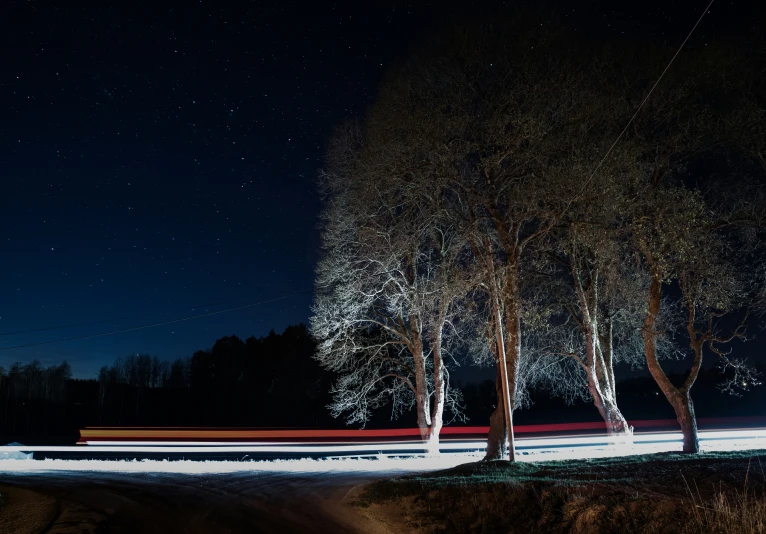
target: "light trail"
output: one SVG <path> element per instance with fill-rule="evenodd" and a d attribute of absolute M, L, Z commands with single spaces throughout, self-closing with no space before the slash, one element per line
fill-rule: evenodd
<path fill-rule="evenodd" d="M 128 460 L 98 459 L 0 459 L 0 472 L 10 474 L 77 471 L 96 472 L 204 474 L 247 472 L 289 472 L 300 473 L 385 472 L 391 474 L 452 468 L 463 463 L 479 461 L 483 456 L 485 442 L 472 440 L 441 443 L 442 455 L 425 455 L 422 443 L 378 443 L 347 445 L 244 445 L 240 446 L 200 445 L 162 446 L 138 445 L 55 446 L 0 446 L 0 458 L 3 454 L 43 452 L 95 453 L 99 454 L 130 453 L 136 456 Z M 522 438 L 517 440 L 517 460 L 524 462 L 614 457 L 665 452 L 681 452 L 682 438 L 680 431 L 634 434 L 633 445 L 609 445 L 607 436 L 561 436 L 549 438 Z M 744 430 L 712 430 L 699 432 L 702 452 L 766 449 L 766 428 Z M 202 459 L 139 459 L 142 454 L 165 453 L 198 454 Z M 294 459 L 259 459 L 257 455 L 268 450 L 284 454 L 289 450 L 306 456 Z M 237 460 L 208 460 L 203 455 L 215 451 L 237 454 Z M 306 458 L 311 451 L 325 455 L 319 458 Z"/>
<path fill-rule="evenodd" d="M 106 446 L 98 445 L 85 447 L 77 446 L 10 446 L 0 447 L 0 453 L 9 452 L 68 452 L 82 454 L 118 452 L 141 453 L 265 453 L 326 453 L 343 454 L 351 456 L 356 452 L 367 452 L 372 454 L 376 452 L 384 452 L 423 453 L 425 449 L 422 442 L 398 444 L 394 443 L 377 443 L 366 445 L 277 445 L 237 446 L 233 445 L 221 446 L 180 445 L 176 446 L 145 446 L 121 445 Z M 443 445 L 443 450 L 451 450 L 480 449 L 484 448 L 485 442 L 450 442 Z"/>
<path fill-rule="evenodd" d="M 21 445 L 0 447 L 0 455 L 12 453 L 65 453 L 94 455 L 113 453 L 135 454 L 137 458 L 146 454 L 195 454 L 203 457 L 207 454 L 233 453 L 246 455 L 271 454 L 317 454 L 342 457 L 389 455 L 423 455 L 426 451 L 422 441 L 320 444 L 274 443 L 245 442 L 237 444 L 218 442 L 96 441 L 97 445 L 80 446 L 29 446 Z M 617 456 L 663 451 L 681 451 L 682 437 L 681 432 L 634 433 L 632 444 L 615 444 L 605 435 L 520 438 L 516 440 L 518 456 L 543 456 L 547 459 Z M 749 429 L 745 430 L 708 430 L 699 432 L 701 448 L 710 451 L 754 449 L 766 449 L 766 429 Z M 467 452 L 480 453 L 485 450 L 486 442 L 474 440 L 452 440 L 440 442 L 440 451 L 448 453 Z"/>
<path fill-rule="evenodd" d="M 304 444 L 333 442 L 354 443 L 422 441 L 419 428 L 377 429 L 259 429 L 192 427 L 87 427 L 81 430 L 78 444 L 94 445 L 100 442 L 135 443 L 141 441 L 149 442 L 186 443 L 194 442 L 223 444 L 246 443 L 267 443 Z M 606 435 L 606 428 L 603 420 L 589 422 L 523 425 L 517 425 L 514 430 L 518 437 L 567 436 L 589 434 Z M 698 418 L 699 430 L 766 428 L 766 417 L 734 417 L 730 418 Z M 442 429 L 440 436 L 442 442 L 450 440 L 483 441 L 489 431 L 489 426 L 451 426 Z M 658 420 L 632 420 L 628 423 L 636 429 L 636 434 L 665 429 L 676 431 L 679 425 L 675 419 Z"/>
<path fill-rule="evenodd" d="M 276 443 L 240 442 L 233 446 L 231 442 L 157 441 L 84 441 L 88 445 L 87 452 L 92 450 L 117 452 L 132 451 L 139 447 L 150 450 L 175 451 L 184 448 L 185 452 L 230 452 L 248 449 L 270 452 L 298 452 L 302 451 L 321 452 L 333 452 L 363 450 L 381 450 L 402 449 L 423 450 L 423 443 L 419 441 L 402 441 L 382 443 L 347 443 L 336 445 L 309 443 L 298 445 L 294 443 Z M 537 448 L 553 448 L 610 445 L 610 438 L 604 434 L 596 436 L 569 436 L 538 438 L 517 438 L 518 447 L 522 450 Z M 740 440 L 745 439 L 749 441 L 766 439 L 766 430 L 760 429 L 752 430 L 700 431 L 700 441 Z M 636 445 L 652 443 L 671 442 L 682 442 L 681 432 L 654 433 L 636 434 L 633 441 Z M 484 450 L 486 441 L 441 441 L 439 449 L 448 450 L 469 449 Z M 64 450 L 83 451 L 81 447 L 67 446 Z M 53 450 L 47 447 L 39 450 Z M 5 449 L 0 446 L 0 453 Z"/>

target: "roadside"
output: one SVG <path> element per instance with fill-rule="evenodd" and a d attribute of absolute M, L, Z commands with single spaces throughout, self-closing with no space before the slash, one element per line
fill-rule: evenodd
<path fill-rule="evenodd" d="M 0 485 L 0 532 L 4 533 L 27 534 L 37 534 L 44 531 L 55 519 L 59 515 L 58 503 L 55 498 L 39 493 L 25 489 L 8 486 Z"/>
<path fill-rule="evenodd" d="M 516 533 L 539 532 L 570 533 L 648 532 L 657 533 L 766 533 L 766 453 L 760 451 L 733 453 L 708 453 L 691 457 L 673 453 L 587 460 L 472 463 L 441 471 L 374 482 L 358 490 L 351 502 L 358 508 L 360 514 L 390 532 L 499 532 Z"/>
<path fill-rule="evenodd" d="M 308 476 L 288 473 L 240 473 L 207 475 L 73 472 L 55 472 L 2 478 L 9 504 L 0 508 L 0 520 L 5 513 L 8 519 L 0 525 L 0 532 L 32 534 L 65 532 L 148 533 L 164 534 L 170 532 L 194 534 L 254 532 L 265 533 L 302 533 L 323 532 L 351 533 L 357 530 L 337 512 L 337 502 L 353 485 L 373 481 L 375 477 L 352 474 L 349 478 Z"/>
<path fill-rule="evenodd" d="M 5 500 L 0 506 L 0 533 L 28 534 L 89 533 L 186 533 L 190 534 L 231 533 L 359 533 L 384 534 L 388 531 L 358 513 L 358 508 L 349 504 L 361 487 L 376 480 L 457 465 L 473 458 L 457 456 L 445 459 L 284 461 L 266 462 L 138 462 L 38 460 L 0 462 L 0 492 Z"/>

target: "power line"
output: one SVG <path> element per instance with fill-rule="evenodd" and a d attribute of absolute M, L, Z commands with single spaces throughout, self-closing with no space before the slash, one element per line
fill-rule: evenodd
<path fill-rule="evenodd" d="M 583 189 L 587 186 L 613 149 L 630 126 L 661 80 L 683 48 L 699 24 L 714 2 L 716 0 L 711 0 L 691 30 L 652 87 L 634 113 L 624 128 L 610 147 L 583 185 Z"/>
<path fill-rule="evenodd" d="M 311 288 L 303 288 L 305 289 L 296 290 L 284 295 L 261 301 L 244 305 L 208 313 L 191 316 L 140 326 L 105 332 L 90 335 L 73 337 L 56 340 L 38 342 L 0 348 L 0 351 L 4 351 L 21 348 L 59 343 L 76 340 L 82 340 L 139 330 L 201 318 L 210 316 L 239 310 L 273 302 L 286 299 L 299 294 L 305 293 L 312 290 Z"/>

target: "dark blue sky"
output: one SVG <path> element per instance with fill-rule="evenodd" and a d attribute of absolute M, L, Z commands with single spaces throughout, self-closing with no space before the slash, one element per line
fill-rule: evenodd
<path fill-rule="evenodd" d="M 311 291 L 278 301 L 206 318 L 108 336 L 7 350 L 11 346 L 89 335 L 223 309 L 311 287 L 318 243 L 317 220 L 319 201 L 313 184 L 330 130 L 343 119 L 363 112 L 386 68 L 444 19 L 516 10 L 514 3 L 485 4 L 481 10 L 463 2 L 458 10 L 440 2 L 341 3 L 165 1 L 131 3 L 43 2 L 3 2 L 0 13 L 0 335 L 0 364 L 38 359 L 45 365 L 69 360 L 77 377 L 89 377 L 118 356 L 141 351 L 171 359 L 208 347 L 221 335 L 259 336 L 308 319 Z M 675 42 L 690 29 L 706 2 L 658 3 L 622 12 L 601 8 L 607 2 L 565 2 L 559 12 L 595 36 L 659 38 Z M 702 40 L 752 23 L 750 3 L 719 0 L 693 39 Z M 32 332 L 37 329 L 75 323 L 81 326 Z"/>

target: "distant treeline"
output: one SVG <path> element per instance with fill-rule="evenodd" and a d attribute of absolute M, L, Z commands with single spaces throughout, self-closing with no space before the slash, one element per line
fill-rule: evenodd
<path fill-rule="evenodd" d="M 57 366 L 43 367 L 38 360 L 27 364 L 13 363 L 8 370 L 0 366 L 0 396 L 2 400 L 3 410 L 0 416 L 0 435 L 9 436 L 54 433 L 58 431 L 62 410 L 68 404 L 71 379 L 71 368 L 66 361 Z"/>
<path fill-rule="evenodd" d="M 101 368 L 98 380 L 98 425 L 181 425 L 246 426 L 314 426 L 330 424 L 330 418 L 324 406 L 330 402 L 329 392 L 333 377 L 312 359 L 315 348 L 314 342 L 304 325 L 289 326 L 281 335 L 271 332 L 267 337 L 242 339 L 235 336 L 219 338 L 210 350 L 197 350 L 191 358 L 166 362 L 144 355 L 119 358 L 112 366 Z"/>
<path fill-rule="evenodd" d="M 305 325 L 289 326 L 282 334 L 271 333 L 265 337 L 242 340 L 235 336 L 222 337 L 208 350 L 198 350 L 190 357 L 169 362 L 144 354 L 118 357 L 113 364 L 102 368 L 94 380 L 71 379 L 71 367 L 67 364 L 45 368 L 37 361 L 27 364 L 15 363 L 7 370 L 0 368 L 0 397 L 3 403 L 3 412 L 0 416 L 0 441 L 31 443 L 38 441 L 70 443 L 77 438 L 79 428 L 87 426 L 232 426 L 263 427 L 313 427 L 342 426 L 342 422 L 332 418 L 325 407 L 331 401 L 330 390 L 334 377 L 314 361 L 315 344 Z"/>
<path fill-rule="evenodd" d="M 0 367 L 0 442 L 17 441 L 30 444 L 38 442 L 72 444 L 77 438 L 79 429 L 88 426 L 213 426 L 342 428 L 344 420 L 332 418 L 326 407 L 332 401 L 330 391 L 335 377 L 314 361 L 315 343 L 304 325 L 289 326 L 281 335 L 271 332 L 268 336 L 243 340 L 235 336 L 222 337 L 208 350 L 198 350 L 190 357 L 169 362 L 144 354 L 118 357 L 113 364 L 102 368 L 94 380 L 72 379 L 69 363 L 45 368 L 37 361 L 26 364 L 15 363 L 7 369 Z M 766 415 L 766 388 L 755 388 L 739 397 L 726 396 L 715 390 L 722 377 L 715 369 L 700 374 L 698 387 L 709 393 L 698 397 L 697 412 L 700 417 L 748 415 Z M 519 425 L 528 424 L 599 420 L 599 414 L 591 404 L 581 402 L 569 407 L 546 391 L 533 392 L 531 409 L 518 411 L 515 417 Z M 673 418 L 673 412 L 650 377 L 622 381 L 619 396 L 628 419 Z M 462 391 L 468 425 L 484 426 L 496 405 L 494 381 L 454 382 L 452 386 Z M 373 427 L 416 426 L 413 413 L 392 422 L 389 409 L 381 408 L 367 425 Z"/>

